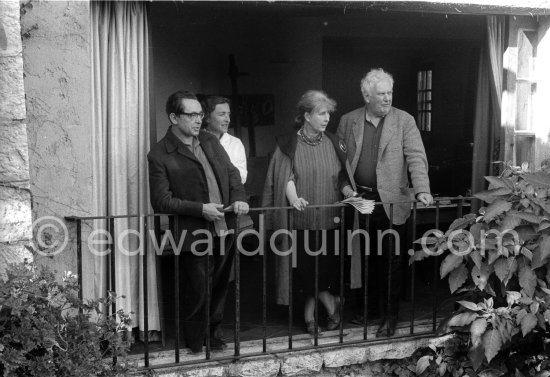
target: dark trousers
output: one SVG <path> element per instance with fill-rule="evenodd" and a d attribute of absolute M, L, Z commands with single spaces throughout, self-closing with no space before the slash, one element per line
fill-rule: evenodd
<path fill-rule="evenodd" d="M 183 280 L 183 290 L 181 306 L 181 316 L 183 323 L 183 329 L 186 345 L 194 351 L 201 350 L 205 339 L 207 327 L 210 324 L 210 337 L 222 338 L 223 334 L 221 327 L 234 254 L 233 237 L 228 235 L 225 240 L 225 250 L 222 254 L 220 247 L 220 238 L 214 236 L 213 251 L 210 255 L 198 256 L 190 252 L 181 253 L 181 268 Z M 210 292 L 209 319 L 206 314 L 208 296 L 207 277 Z"/>
<path fill-rule="evenodd" d="M 390 223 L 382 205 L 377 205 L 371 215 L 359 215 L 359 225 L 361 229 L 366 229 L 367 216 L 369 217 L 368 226 L 368 231 L 370 238 L 370 255 L 365 255 L 366 246 L 364 237 L 361 237 L 361 254 L 363 279 L 365 279 L 365 263 L 368 258 L 368 277 L 367 302 L 369 316 L 375 316 L 381 314 L 385 316 L 397 317 L 399 309 L 399 304 L 401 273 L 401 243 L 405 236 L 406 225 L 393 225 L 393 230 L 397 233 L 397 237 L 391 234 L 382 235 L 381 247 L 378 246 L 379 233 L 389 229 Z M 364 289 L 357 289 L 356 295 L 359 313 L 363 313 L 364 305 Z M 380 201 L 380 197 L 375 194 L 365 198 Z M 399 255 L 395 252 L 397 248 Z"/>

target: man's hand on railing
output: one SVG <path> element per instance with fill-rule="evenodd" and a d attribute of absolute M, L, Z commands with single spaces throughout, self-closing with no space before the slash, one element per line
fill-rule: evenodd
<path fill-rule="evenodd" d="M 292 204 L 293 207 L 300 211 L 303 211 L 309 203 L 303 198 L 299 197 L 301 198 L 297 198 Z"/>
<path fill-rule="evenodd" d="M 224 216 L 223 212 L 220 212 L 224 209 L 222 204 L 210 203 L 206 203 L 208 204 L 203 204 L 202 209 L 202 214 L 203 218 L 209 221 L 221 220 Z"/>
<path fill-rule="evenodd" d="M 233 210 L 233 212 L 238 215 L 243 215 L 249 212 L 249 207 L 248 203 L 240 201 L 236 201 L 232 204 Z"/>
<path fill-rule="evenodd" d="M 433 198 L 431 194 L 422 192 L 423 193 L 419 193 L 416 195 L 416 199 L 424 204 L 426 207 L 432 204 L 433 202 Z"/>

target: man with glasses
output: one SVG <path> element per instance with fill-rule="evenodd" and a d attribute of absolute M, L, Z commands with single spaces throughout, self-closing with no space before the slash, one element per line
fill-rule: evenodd
<path fill-rule="evenodd" d="M 222 338 L 221 325 L 233 257 L 232 236 L 228 231 L 234 229 L 236 216 L 246 214 L 249 210 L 239 171 L 231 163 L 227 154 L 215 136 L 200 130 L 204 113 L 195 95 L 185 91 L 179 91 L 169 96 L 166 105 L 166 112 L 171 124 L 164 138 L 157 143 L 148 154 L 150 198 L 154 212 L 179 215 L 171 228 L 175 230 L 176 237 L 184 238 L 176 241 L 182 249 L 173 251 L 179 253 L 183 284 L 180 316 L 183 322 L 183 331 L 187 347 L 194 353 L 201 352 L 210 323 L 210 347 L 214 350 L 223 350 L 226 346 Z M 210 293 L 209 318 L 206 317 L 208 285 Z"/>

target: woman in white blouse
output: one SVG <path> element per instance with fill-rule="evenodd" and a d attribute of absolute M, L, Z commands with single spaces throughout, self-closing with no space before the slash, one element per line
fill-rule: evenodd
<path fill-rule="evenodd" d="M 229 134 L 228 129 L 230 122 L 230 100 L 224 97 L 211 95 L 204 98 L 201 102 L 205 116 L 203 122 L 203 126 L 205 130 L 217 136 L 234 166 L 239 169 L 243 185 L 246 181 L 247 175 L 247 165 L 246 154 L 244 146 L 240 139 Z"/>

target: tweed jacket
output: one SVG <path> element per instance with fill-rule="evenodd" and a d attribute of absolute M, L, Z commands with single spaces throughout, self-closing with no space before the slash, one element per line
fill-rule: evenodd
<path fill-rule="evenodd" d="M 379 146 L 377 166 L 376 165 L 377 187 L 381 200 L 385 202 L 401 202 L 414 200 L 415 195 L 422 192 L 430 193 L 428 173 L 428 164 L 425 151 L 420 134 L 413 117 L 409 114 L 392 106 L 385 118 Z M 347 153 L 352 173 L 355 174 L 362 148 L 366 107 L 362 107 L 342 116 L 338 127 L 337 134 L 346 144 L 348 149 Z M 404 224 L 409 216 L 411 203 L 396 203 L 394 206 L 393 223 L 397 225 Z M 385 203 L 384 208 L 389 219 L 390 217 L 390 205 Z M 410 188 L 406 170 L 410 173 L 412 188 Z"/>
<path fill-rule="evenodd" d="M 181 251 L 190 251 L 193 241 L 204 238 L 205 234 L 195 236 L 190 233 L 196 230 L 205 230 L 214 232 L 213 224 L 202 217 L 202 205 L 210 202 L 207 182 L 205 172 L 202 165 L 192 152 L 175 136 L 170 127 L 165 136 L 154 146 L 148 154 L 150 198 L 151 204 L 156 213 L 173 214 L 179 215 L 180 230 L 187 230 Z M 246 201 L 245 189 L 241 182 L 240 172 L 231 163 L 227 154 L 215 136 L 205 132 L 200 132 L 198 139 L 206 157 L 210 163 L 220 190 L 223 207 L 228 206 L 236 201 Z M 229 229 L 233 229 L 235 225 L 235 215 L 228 213 L 225 217 Z"/>

